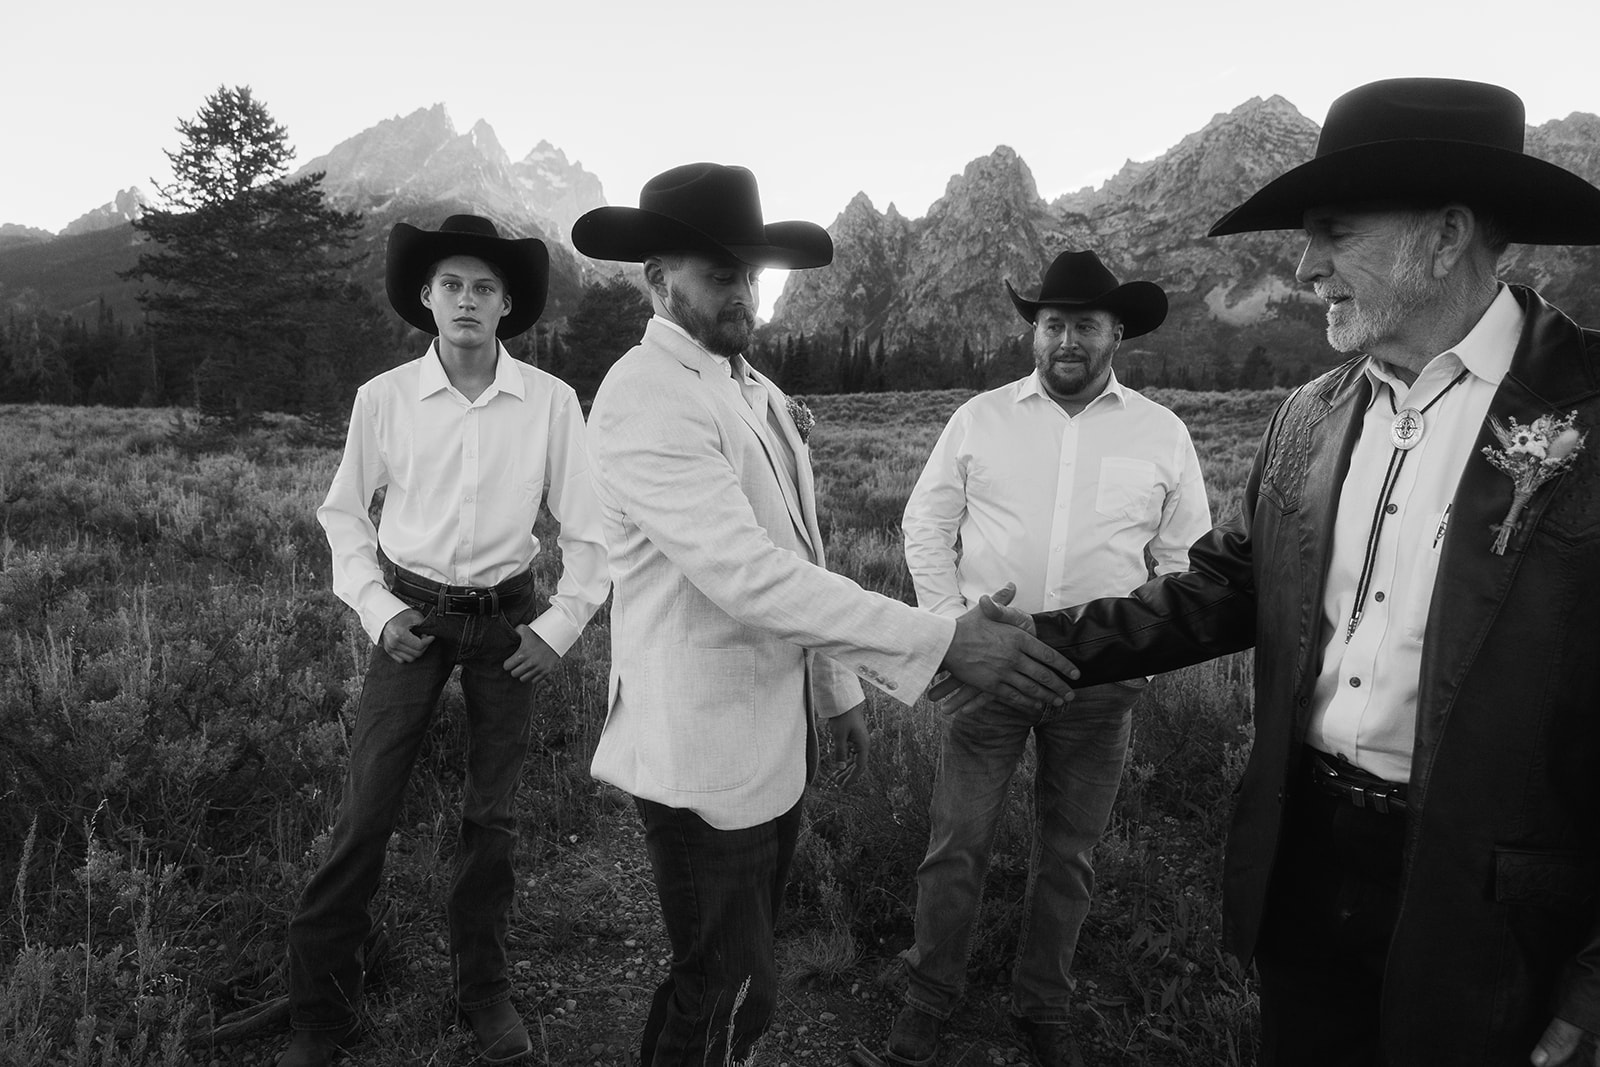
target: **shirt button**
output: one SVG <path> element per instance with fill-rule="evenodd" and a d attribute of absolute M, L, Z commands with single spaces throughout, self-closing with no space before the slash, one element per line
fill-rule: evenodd
<path fill-rule="evenodd" d="M 1377 591 L 1374 596 L 1375 601 L 1380 602 L 1384 601 L 1386 595 L 1381 591 Z"/>
<path fill-rule="evenodd" d="M 470 504 L 473 503 L 475 498 L 472 496 L 468 496 L 464 498 L 464 503 Z"/>
<path fill-rule="evenodd" d="M 1352 688 L 1359 688 L 1362 684 L 1360 679 L 1357 677 L 1352 677 L 1349 683 Z"/>
<path fill-rule="evenodd" d="M 1396 513 L 1398 509 L 1397 505 L 1391 502 L 1385 506 L 1385 514 L 1392 514 Z"/>

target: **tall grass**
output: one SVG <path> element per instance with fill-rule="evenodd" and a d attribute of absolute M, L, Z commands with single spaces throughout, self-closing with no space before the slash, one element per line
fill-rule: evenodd
<path fill-rule="evenodd" d="M 270 421 L 239 440 L 205 441 L 167 412 L 31 406 L 0 409 L 0 883 L 12 890 L 0 918 L 0 1064 L 179 1064 L 212 1057 L 190 1046 L 224 1014 L 280 992 L 284 929 L 299 890 L 315 869 L 334 815 L 369 644 L 352 614 L 329 590 L 327 547 L 314 516 L 339 457 L 293 420 Z M 1216 859 L 1221 817 L 1243 745 L 1248 664 L 1212 664 L 1156 680 L 1139 706 L 1135 752 L 1101 864 L 1103 904 L 1091 919 L 1078 968 L 1095 983 L 1086 999 L 1130 1062 L 1239 1063 L 1251 1020 L 1248 984 L 1216 951 Z M 937 745 L 936 713 L 926 705 L 907 711 L 873 693 L 874 765 L 868 781 L 844 794 L 819 791 L 803 836 L 785 934 L 799 970 L 823 981 L 878 964 L 906 941 Z M 651 896 L 635 857 L 579 850 L 623 810 L 623 799 L 591 782 L 586 769 L 604 713 L 610 625 L 604 608 L 541 696 L 520 813 L 526 853 L 575 862 L 561 894 L 527 906 L 544 951 L 582 951 L 575 931 L 601 911 Z M 874 589 L 911 600 L 897 535 L 900 510 L 935 436 L 964 393 L 816 398 L 815 462 L 832 566 Z M 382 890 L 403 929 L 422 929 L 442 911 L 461 787 L 461 692 L 452 683 L 414 775 Z M 1234 495 L 1274 395 L 1156 394 L 1191 419 L 1217 502 Z M 997 849 L 976 967 L 998 969 L 1011 949 L 1027 848 L 1031 767 L 1024 767 Z M 438 994 L 448 965 L 424 944 L 390 988 Z M 375 1020 L 420 1047 L 439 1040 L 447 1022 L 392 1009 Z M 537 587 L 551 590 L 560 571 L 553 528 L 543 521 Z"/>

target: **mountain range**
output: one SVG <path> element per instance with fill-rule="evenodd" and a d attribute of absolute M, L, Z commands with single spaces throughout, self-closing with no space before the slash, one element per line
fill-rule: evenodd
<path fill-rule="evenodd" d="M 791 273 L 775 308 L 774 327 L 816 335 L 848 326 L 855 336 L 986 351 L 1008 344 L 1025 328 L 1005 295 L 1003 280 L 1031 293 L 1043 266 L 1061 249 L 1093 248 L 1120 277 L 1153 279 L 1166 289 L 1173 308 L 1163 329 L 1141 340 L 1133 356 L 1202 360 L 1234 358 L 1250 347 L 1320 352 L 1321 309 L 1292 278 L 1300 248 L 1295 234 L 1272 233 L 1205 239 L 1210 224 L 1278 173 L 1312 156 L 1319 128 L 1281 97 L 1254 98 L 1213 119 L 1154 160 L 1130 162 L 1106 183 L 1045 201 L 1026 162 L 1006 145 L 967 164 L 921 218 L 907 218 L 891 204 L 880 212 L 864 193 L 851 200 L 829 226 L 836 252 L 830 268 Z M 606 201 L 600 179 L 545 141 L 514 162 L 485 121 L 459 133 L 443 104 L 381 121 L 306 163 L 294 176 L 321 170 L 329 203 L 365 216 L 357 246 L 360 280 L 380 292 L 383 239 L 393 222 L 467 211 L 490 216 L 505 235 L 542 237 L 551 248 L 552 269 L 547 321 L 570 315 L 594 266 L 566 243 L 573 219 Z M 115 272 L 132 267 L 138 252 L 129 222 L 149 202 L 139 189 L 125 189 L 57 234 L 0 224 L 0 308 L 90 316 L 102 298 L 126 321 L 137 317 L 137 283 L 118 281 Z M 1530 282 L 1583 321 L 1600 321 L 1600 248 L 1514 246 L 1503 265 L 1508 279 Z M 1600 184 L 1600 116 L 1578 113 L 1527 130 L 1527 150 Z"/>
<path fill-rule="evenodd" d="M 1303 240 L 1296 232 L 1256 233 L 1208 240 L 1206 229 L 1266 182 L 1314 153 L 1319 128 L 1280 96 L 1250 99 L 1189 135 L 1155 160 L 1129 163 L 1103 185 L 1044 201 L 1025 162 L 1006 145 L 966 165 L 922 218 L 909 220 L 891 204 L 880 213 L 863 193 L 850 202 L 829 227 L 837 253 L 830 269 L 792 273 L 773 317 L 780 328 L 817 335 L 848 325 L 857 334 L 962 339 L 978 351 L 992 351 L 1027 328 L 1004 293 L 1004 279 L 1026 294 L 1036 292 L 1041 269 L 1061 250 L 1093 248 L 1121 279 L 1151 279 L 1166 288 L 1172 308 L 1163 329 L 1124 348 L 1124 357 L 1201 360 L 1236 359 L 1260 343 L 1271 357 L 1290 350 L 1324 358 L 1321 303 L 1293 279 Z M 1502 265 L 1506 280 L 1527 282 L 1584 322 L 1600 322 L 1600 248 L 1513 246 Z M 1526 130 L 1527 151 L 1600 183 L 1600 117 L 1576 113 Z"/>

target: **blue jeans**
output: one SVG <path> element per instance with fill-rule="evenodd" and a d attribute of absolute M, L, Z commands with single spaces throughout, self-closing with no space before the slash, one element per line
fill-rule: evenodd
<path fill-rule="evenodd" d="M 1035 803 L 1036 815 L 1017 957 L 1011 979 L 1012 1012 L 1037 1022 L 1065 1022 L 1069 1019 L 1070 970 L 1080 928 L 1088 911 L 1093 887 L 1092 850 L 1107 825 L 1120 780 L 1131 729 L 1131 707 L 1143 686 L 1117 683 L 1080 689 L 1065 707 L 1038 711 L 996 707 L 946 721 L 930 813 L 930 843 L 919 870 L 914 946 L 905 953 L 908 970 L 907 1003 L 941 1019 L 949 1019 L 963 993 L 971 940 L 994 840 L 1009 784 L 1031 732 L 1036 742 Z"/>
<path fill-rule="evenodd" d="M 374 646 L 360 699 L 343 798 L 327 858 L 307 886 L 289 930 L 289 993 L 292 1025 L 298 1029 L 338 1029 L 354 1021 L 364 979 L 360 947 L 370 928 L 368 906 L 380 882 L 387 843 L 400 814 L 405 788 L 447 679 L 459 664 L 466 707 L 468 742 L 456 872 L 447 905 L 458 1005 L 465 1010 L 491 1005 L 510 998 L 505 942 L 514 890 L 515 796 L 531 734 L 533 683 L 516 681 L 502 666 L 520 643 L 514 627 L 533 612 L 530 589 L 502 602 L 502 615 L 441 615 L 416 602 L 428 615 L 412 632 L 436 637 L 415 661 L 402 665 Z"/>
<path fill-rule="evenodd" d="M 802 803 L 775 819 L 749 828 L 727 831 L 713 828 L 693 812 L 636 798 L 672 954 L 670 973 L 655 992 L 641 1042 L 640 1067 L 741 1063 L 765 1030 L 776 1007 L 778 987 L 774 950 L 774 929 L 798 836 Z M 747 982 L 742 1002 L 734 1005 Z"/>

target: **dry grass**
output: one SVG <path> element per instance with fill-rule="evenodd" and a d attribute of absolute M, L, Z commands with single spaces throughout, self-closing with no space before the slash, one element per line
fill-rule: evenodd
<path fill-rule="evenodd" d="M 336 804 L 367 647 L 353 616 L 329 591 L 326 545 L 313 516 L 338 459 L 289 420 L 274 421 L 233 442 L 200 441 L 165 412 L 28 406 L 0 411 L 0 884 L 11 887 L 0 921 L 0 1067 L 265 1062 L 271 1044 L 212 1051 L 190 1044 L 225 1014 L 280 993 L 283 932 L 297 893 L 316 866 Z M 1216 949 L 1217 850 L 1247 718 L 1248 663 L 1228 661 L 1160 678 L 1147 692 L 1115 825 L 1100 858 L 1102 899 L 1087 928 L 1079 966 L 1095 1046 L 1117 1063 L 1247 1063 L 1254 1009 L 1247 981 Z M 543 697 L 522 803 L 525 891 L 518 894 L 518 983 L 538 1005 L 535 1039 L 547 1062 L 620 1062 L 665 952 L 628 805 L 587 778 L 587 762 L 603 717 L 609 631 L 603 610 Z M 921 858 L 938 729 L 931 708 L 904 709 L 872 694 L 875 762 L 870 778 L 847 793 L 817 792 L 799 851 L 784 934 L 788 974 L 841 1001 L 908 941 L 915 865 Z M 396 907 L 394 962 L 367 1000 L 375 1041 L 407 1063 L 467 1062 L 467 1044 L 439 1003 L 449 979 L 439 931 L 460 791 L 460 694 L 452 685 L 414 776 L 382 892 Z M 813 441 L 832 565 L 870 587 L 910 600 L 897 529 L 903 502 L 942 423 L 966 393 L 810 398 L 820 418 Z M 1235 496 L 1274 395 L 1155 394 L 1190 419 L 1220 513 Z M 975 961 L 975 988 L 1003 969 L 1012 947 L 1028 842 L 1028 767 L 999 839 Z M 820 1026 L 782 1022 L 763 1063 L 804 1060 Z M 539 562 L 539 587 L 553 588 L 559 562 L 552 550 Z"/>

